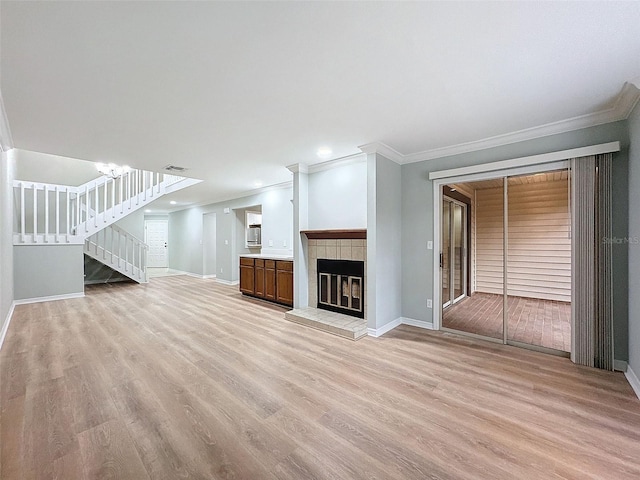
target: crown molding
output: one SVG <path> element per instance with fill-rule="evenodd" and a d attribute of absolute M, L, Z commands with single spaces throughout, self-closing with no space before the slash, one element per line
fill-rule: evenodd
<path fill-rule="evenodd" d="M 306 174 L 309 173 L 308 170 L 308 165 L 301 163 L 295 163 L 297 164 L 293 164 L 286 167 L 291 173 L 302 173 Z"/>
<path fill-rule="evenodd" d="M 640 77 L 625 83 L 613 106 L 604 110 L 509 133 L 495 136 L 484 139 L 408 154 L 402 154 L 386 144 L 379 142 L 370 143 L 359 147 L 364 153 L 378 153 L 401 165 L 463 154 L 549 136 L 627 119 L 640 99 Z"/>
<path fill-rule="evenodd" d="M 365 154 L 377 153 L 383 156 L 396 163 L 401 164 L 406 163 L 405 160 L 406 156 L 389 146 L 381 142 L 375 142 L 367 144 L 357 147 Z"/>
<path fill-rule="evenodd" d="M 11 150 L 14 146 L 7 115 L 5 110 L 4 103 L 0 92 L 0 151 L 5 152 Z"/>
<path fill-rule="evenodd" d="M 307 166 L 308 173 L 315 173 L 326 170 L 342 167 L 353 164 L 365 162 L 366 160 L 366 155 L 362 153 L 355 154 L 339 158 Z"/>

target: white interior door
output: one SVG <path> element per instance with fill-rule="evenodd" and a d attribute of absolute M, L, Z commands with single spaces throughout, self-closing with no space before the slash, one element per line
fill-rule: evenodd
<path fill-rule="evenodd" d="M 149 247 L 147 259 L 147 267 L 151 267 L 164 268 L 168 267 L 167 243 L 168 241 L 168 220 L 145 220 L 145 242 Z"/>

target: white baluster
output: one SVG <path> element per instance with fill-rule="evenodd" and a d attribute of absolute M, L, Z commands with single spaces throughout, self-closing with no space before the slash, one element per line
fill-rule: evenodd
<path fill-rule="evenodd" d="M 128 172 L 127 173 L 127 180 L 129 199 L 129 209 L 132 209 L 133 185 L 132 187 L 132 172 L 130 171 Z"/>
<path fill-rule="evenodd" d="M 56 222 L 55 220 L 56 226 L 56 243 L 59 242 L 60 228 L 60 211 L 59 188 L 57 185 L 55 188 L 56 207 L 55 205 L 56 218 Z"/>
<path fill-rule="evenodd" d="M 26 208 L 25 203 L 25 197 L 24 184 L 22 181 L 20 184 L 21 212 L 21 240 L 24 244 L 25 240 L 25 227 L 26 229 L 25 222 L 25 213 Z"/>
<path fill-rule="evenodd" d="M 37 244 L 37 185 L 33 183 L 33 193 L 34 191 L 33 200 L 33 228 L 34 226 L 33 233 L 33 242 Z"/>
<path fill-rule="evenodd" d="M 103 194 L 104 199 L 103 210 L 103 218 L 105 224 L 107 221 L 107 217 L 106 212 L 107 214 L 108 191 L 107 186 L 108 184 L 106 178 L 103 185 L 104 192 L 104 196 Z"/>
<path fill-rule="evenodd" d="M 44 185 L 44 199 L 45 221 L 45 226 L 44 224 L 45 230 L 44 241 L 46 244 L 48 240 L 49 226 L 49 208 L 48 189 L 47 185 Z"/>
<path fill-rule="evenodd" d="M 70 194 L 69 187 L 65 187 L 66 193 L 66 230 L 67 240 L 68 242 L 68 237 L 71 233 L 71 226 L 70 221 L 71 217 L 70 208 Z"/>
<path fill-rule="evenodd" d="M 123 178 L 121 175 L 120 180 L 120 202 L 121 214 L 123 214 L 123 196 L 124 192 L 123 191 Z"/>
<path fill-rule="evenodd" d="M 88 223 L 90 212 L 90 201 L 89 188 L 87 185 L 85 188 L 86 212 L 85 215 L 85 232 L 88 232 Z"/>

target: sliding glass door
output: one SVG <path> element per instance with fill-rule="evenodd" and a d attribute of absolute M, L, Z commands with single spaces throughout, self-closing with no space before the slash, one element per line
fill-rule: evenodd
<path fill-rule="evenodd" d="M 443 185 L 441 221 L 442 328 L 490 339 L 500 342 L 562 352 L 570 352 L 571 326 L 571 251 L 568 170 L 530 174 Z M 451 198 L 452 192 L 460 199 L 462 192 L 468 200 L 466 204 Z"/>

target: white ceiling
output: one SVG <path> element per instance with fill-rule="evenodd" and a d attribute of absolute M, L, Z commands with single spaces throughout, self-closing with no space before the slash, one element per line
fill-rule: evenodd
<path fill-rule="evenodd" d="M 168 163 L 188 167 L 190 176 L 206 180 L 202 184 L 172 195 L 181 205 L 236 196 L 253 188 L 256 181 L 268 186 L 291 179 L 286 164 L 319 162 L 317 148 L 328 145 L 336 158 L 359 152 L 358 146 L 381 141 L 404 155 L 465 143 L 611 109 L 625 82 L 640 76 L 640 2 L 431 3 L 327 2 L 16 2 L 0 1 L 1 50 L 0 86 L 16 148 L 96 161 L 113 162 L 158 171 Z"/>

